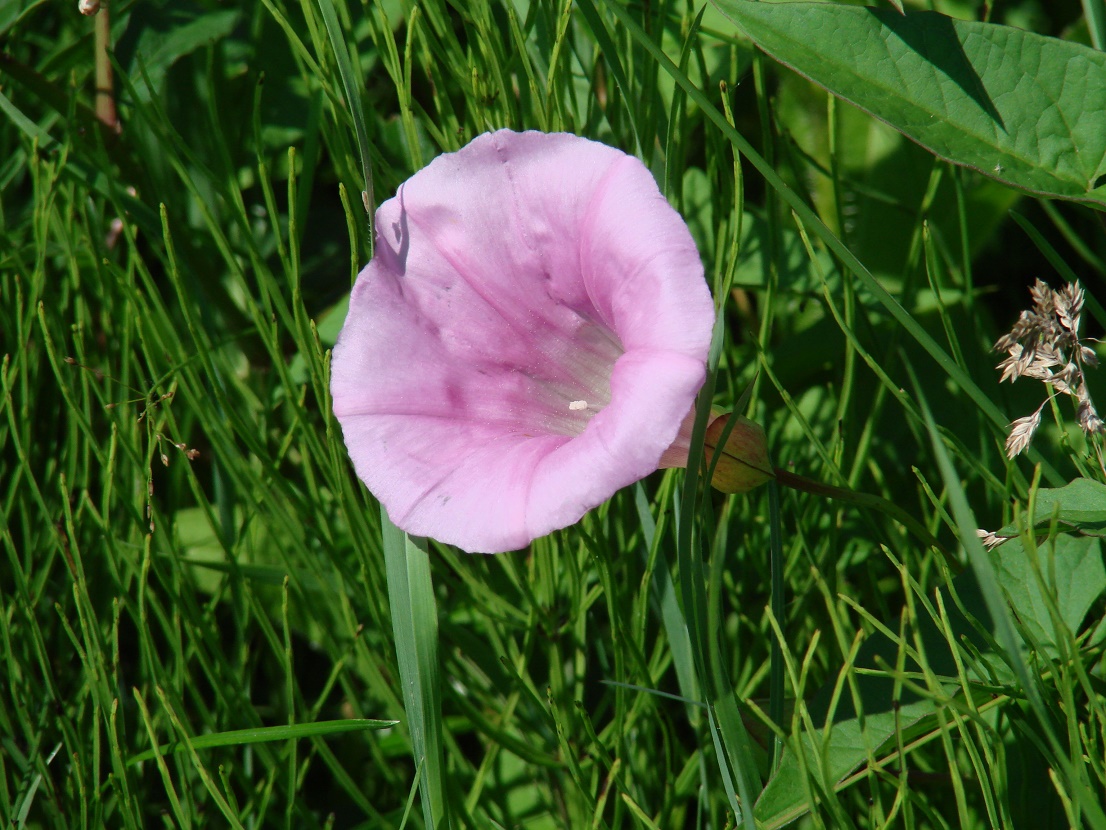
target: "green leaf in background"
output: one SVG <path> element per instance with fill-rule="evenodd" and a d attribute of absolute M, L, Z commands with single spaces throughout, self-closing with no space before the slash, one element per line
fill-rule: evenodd
<path fill-rule="evenodd" d="M 998 547 L 992 554 L 1000 582 L 1010 598 L 1012 607 L 1038 645 L 1051 645 L 1057 642 L 1049 606 L 1053 606 L 1063 622 L 1072 633 L 1077 632 L 1091 606 L 1106 589 L 1106 572 L 1099 538 L 1058 534 L 1051 543 L 1039 545 L 1040 579 L 1034 572 L 1033 560 L 1020 539 L 1012 539 Z"/>
<path fill-rule="evenodd" d="M 809 778 L 816 776 L 824 789 L 841 789 L 862 780 L 863 775 L 849 775 L 872 759 L 886 759 L 897 750 L 894 740 L 897 733 L 920 734 L 928 733 L 937 706 L 934 695 L 957 696 L 957 683 L 936 679 L 957 677 L 957 666 L 945 634 L 920 607 L 911 622 L 926 655 L 926 669 L 900 650 L 915 647 L 911 632 L 898 641 L 879 630 L 868 636 L 849 665 L 842 669 L 843 679 L 832 675 L 806 704 L 810 721 L 788 745 L 779 767 L 756 803 L 755 814 L 760 827 L 781 828 L 810 810 Z M 946 588 L 941 591 L 951 633 L 969 643 L 978 653 L 987 655 L 991 647 L 973 623 L 958 608 Z M 954 581 L 957 599 L 984 629 L 991 628 L 991 620 L 974 574 L 967 570 Z M 894 675 L 900 665 L 903 672 L 921 678 L 928 667 L 937 687 L 924 694 L 904 686 Z M 795 750 L 798 743 L 802 748 L 802 758 Z M 919 605 L 925 597 L 917 596 L 915 602 Z"/>
<path fill-rule="evenodd" d="M 1106 54 L 1084 46 L 996 24 L 958 21 L 933 12 L 908 13 L 823 3 L 761 3 L 748 0 L 713 0 L 762 50 L 824 88 L 879 118 L 940 157 L 1030 192 L 1106 206 Z"/>
<path fill-rule="evenodd" d="M 28 15 L 36 7 L 44 4 L 46 0 L 11 0 L 0 6 L 0 35 L 5 34 L 24 17 Z"/>
<path fill-rule="evenodd" d="M 1078 478 L 1062 488 L 1046 488 L 1038 490 L 1034 503 L 1033 527 L 1051 522 L 1054 517 L 1060 524 L 1072 526 L 1087 534 L 1100 535 L 1106 533 L 1106 485 L 1090 479 Z M 1021 526 L 1012 522 L 995 532 L 999 537 L 1014 537 L 1020 534 Z"/>
<path fill-rule="evenodd" d="M 235 9 L 210 11 L 194 3 L 183 2 L 168 4 L 147 3 L 137 4 L 131 14 L 124 34 L 117 44 L 116 54 L 123 65 L 129 68 L 137 93 L 145 97 L 157 95 L 171 66 L 181 58 L 228 35 L 239 19 L 241 13 Z M 150 85 L 141 82 L 142 72 Z"/>
<path fill-rule="evenodd" d="M 340 720 L 235 730 L 196 736 L 190 740 L 192 748 L 197 749 L 248 745 L 267 742 L 293 740 L 334 735 L 352 731 L 385 729 L 397 725 L 398 720 L 354 719 Z M 169 743 L 139 753 L 128 759 L 128 766 L 171 752 L 183 752 L 187 747 L 182 743 Z"/>
<path fill-rule="evenodd" d="M 899 686 L 887 669 L 900 664 L 900 644 L 878 630 L 867 638 L 851 665 L 862 671 L 850 680 L 860 702 L 859 713 L 848 692 L 842 695 L 838 678 L 832 676 L 807 704 L 814 732 L 804 729 L 799 737 L 805 758 L 798 758 L 793 743 L 756 805 L 756 819 L 768 828 L 783 826 L 809 810 L 809 793 L 804 782 L 811 770 L 819 772 L 824 787 L 840 788 L 860 780 L 861 775 L 849 775 L 874 757 L 878 759 L 897 750 L 892 742 L 897 730 L 921 735 L 928 732 L 937 706 L 934 697 Z M 1023 648 L 1042 647 L 1051 652 L 1078 633 L 1090 608 L 1106 589 L 1106 571 L 1099 539 L 1060 533 L 1037 547 L 1039 570 L 1020 539 L 1012 539 L 989 553 L 998 585 L 1024 629 Z M 967 570 L 953 581 L 955 599 L 948 589 L 939 590 L 948 618 L 948 631 L 957 641 L 968 642 L 980 659 L 975 668 L 968 668 L 966 680 L 979 686 L 980 701 L 990 700 L 989 684 L 997 681 L 1013 683 L 1016 679 L 1005 658 L 992 649 L 997 633 L 974 570 Z M 1106 485 L 1080 478 L 1063 488 L 1039 491 L 1035 516 L 1048 521 L 1055 504 L 1074 523 L 1076 517 L 1094 521 L 1106 507 Z M 959 671 L 946 634 L 927 616 L 919 612 L 913 622 L 933 677 L 940 680 L 940 693 L 955 697 L 964 693 L 944 678 L 956 678 Z M 918 678 L 924 669 L 907 656 L 902 669 Z M 991 633 L 990 637 L 981 636 L 980 628 Z"/>

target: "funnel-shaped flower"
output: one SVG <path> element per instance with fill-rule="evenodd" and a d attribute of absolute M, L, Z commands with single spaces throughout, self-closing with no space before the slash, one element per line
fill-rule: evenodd
<path fill-rule="evenodd" d="M 377 213 L 376 255 L 356 281 L 332 363 L 332 403 L 357 473 L 401 528 L 479 553 L 521 548 L 535 538 L 572 523 L 620 489 L 655 470 L 680 433 L 686 447 L 687 417 L 703 379 L 714 315 L 699 256 L 689 232 L 640 161 L 610 147 L 570 135 L 502 131 L 480 136 L 456 153 L 441 156 L 401 186 Z M 669 453 L 663 465 L 680 463 Z"/>

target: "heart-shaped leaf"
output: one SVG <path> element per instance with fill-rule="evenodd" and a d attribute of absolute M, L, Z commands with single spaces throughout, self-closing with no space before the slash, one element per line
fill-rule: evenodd
<path fill-rule="evenodd" d="M 745 0 L 714 0 L 717 6 L 766 53 L 828 90 L 880 119 L 940 157 L 1022 189 L 1044 195 L 1106 206 L 1106 54 L 1088 47 L 997 24 L 959 21 L 933 12 L 908 13 L 827 3 L 768 3 Z"/>

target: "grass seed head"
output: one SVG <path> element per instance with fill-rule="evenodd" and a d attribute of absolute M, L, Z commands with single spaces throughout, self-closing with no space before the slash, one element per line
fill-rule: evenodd
<path fill-rule="evenodd" d="M 1093 349 L 1080 339 L 1079 330 L 1085 293 L 1079 283 L 1069 283 L 1059 290 L 1053 290 L 1042 280 L 1038 279 L 1030 291 L 1034 307 L 1022 312 L 1010 331 L 995 342 L 994 350 L 1007 353 L 996 367 L 1001 373 L 1000 382 L 1024 377 L 1040 380 L 1051 390 L 1075 399 L 1077 422 L 1086 435 L 1101 434 L 1106 427 L 1095 409 L 1085 382 L 1085 368 L 1097 366 L 1097 357 Z M 1011 422 L 1005 448 L 1008 458 L 1013 458 L 1027 448 L 1040 423 L 1044 403 L 1032 414 Z"/>

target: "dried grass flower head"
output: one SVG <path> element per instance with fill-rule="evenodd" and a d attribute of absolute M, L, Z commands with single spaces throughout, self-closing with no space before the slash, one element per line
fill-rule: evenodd
<path fill-rule="evenodd" d="M 1101 434 L 1106 426 L 1098 414 L 1087 388 L 1085 370 L 1097 366 L 1097 354 L 1079 335 L 1085 293 L 1079 283 L 1069 283 L 1059 290 L 1053 290 L 1039 278 L 1031 290 L 1033 307 L 1022 312 L 1010 332 L 996 342 L 994 349 L 1007 354 L 996 368 L 1002 371 L 1001 381 L 1014 381 L 1022 377 L 1037 379 L 1054 391 L 1074 398 L 1078 423 L 1083 432 L 1089 436 Z M 1040 424 L 1045 400 L 1034 412 L 1011 423 L 1005 449 L 1008 457 L 1013 458 L 1027 448 Z"/>
<path fill-rule="evenodd" d="M 641 161 L 602 144 L 566 134 L 498 132 L 480 136 L 457 152 L 441 156 L 402 185 L 377 213 L 376 255 L 357 279 L 332 361 L 332 402 L 356 471 L 400 528 L 475 552 L 499 552 L 523 547 L 536 537 L 569 525 L 620 489 L 662 466 L 685 464 L 691 406 L 703 380 L 715 312 L 699 256 L 685 223 L 664 198 Z"/>

